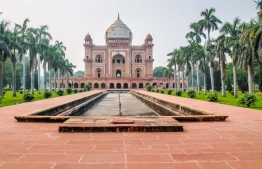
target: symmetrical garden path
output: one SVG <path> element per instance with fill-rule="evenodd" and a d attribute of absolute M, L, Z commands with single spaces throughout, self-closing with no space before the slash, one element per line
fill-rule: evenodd
<path fill-rule="evenodd" d="M 168 168 L 172 169 L 176 168 L 191 169 L 248 169 L 262 169 L 262 112 L 255 110 L 224 105 L 177 97 L 154 93 L 146 93 L 173 102 L 184 104 L 203 109 L 222 115 L 229 115 L 225 122 L 191 122 L 183 123 L 184 127 L 184 132 L 164 133 L 160 133 L 156 132 L 152 133 L 58 133 L 58 129 L 59 123 L 19 123 L 14 119 L 14 115 L 21 115 L 30 111 L 72 100 L 87 95 L 95 93 L 99 91 L 92 91 L 83 93 L 67 96 L 0 108 L 0 168 L 31 169 L 29 168 L 64 169 L 70 168 L 77 169 L 83 168 L 124 169 L 140 169 L 144 168 L 157 169 Z"/>

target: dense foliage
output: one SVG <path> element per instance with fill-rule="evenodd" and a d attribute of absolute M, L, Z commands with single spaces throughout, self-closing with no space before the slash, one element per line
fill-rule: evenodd
<path fill-rule="evenodd" d="M 255 95 L 254 94 L 246 93 L 245 92 L 244 96 L 242 96 L 238 102 L 239 105 L 245 105 L 249 107 L 252 105 L 255 105 L 255 101 L 256 103 L 258 101 Z"/>
<path fill-rule="evenodd" d="M 45 98 L 49 98 L 53 95 L 52 94 L 51 92 L 47 90 L 47 91 L 44 92 L 44 96 Z"/>
<path fill-rule="evenodd" d="M 59 90 L 56 92 L 59 96 L 63 96 L 64 95 L 64 91 L 63 90 Z"/>
<path fill-rule="evenodd" d="M 87 84 L 83 87 L 88 91 L 90 91 L 92 87 L 91 84 Z"/>
<path fill-rule="evenodd" d="M 146 86 L 147 91 L 151 91 L 153 87 L 151 87 L 153 86 L 149 84 L 147 85 Z"/>
<path fill-rule="evenodd" d="M 66 91 L 69 95 L 70 94 L 74 91 L 70 88 L 67 88 Z"/>
<path fill-rule="evenodd" d="M 189 90 L 187 93 L 188 97 L 191 98 L 195 98 L 196 96 L 196 91 L 194 90 Z"/>
<path fill-rule="evenodd" d="M 30 93 L 26 93 L 23 98 L 26 102 L 30 102 L 34 99 L 34 95 L 33 95 Z"/>
<path fill-rule="evenodd" d="M 212 93 L 209 93 L 207 96 L 208 101 L 213 102 L 217 102 L 218 100 L 218 96 L 216 91 Z"/>

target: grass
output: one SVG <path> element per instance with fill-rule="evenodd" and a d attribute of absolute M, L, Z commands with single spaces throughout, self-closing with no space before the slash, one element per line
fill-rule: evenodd
<path fill-rule="evenodd" d="M 218 102 L 216 103 L 221 104 L 221 103 L 223 104 L 235 106 L 249 108 L 246 106 L 238 105 L 238 102 L 240 99 L 244 94 L 239 91 L 238 94 L 238 98 L 234 98 L 234 96 L 232 96 L 228 91 L 226 93 L 226 97 L 222 97 L 220 92 L 216 93 L 218 94 Z M 250 107 L 250 108 L 258 110 L 262 110 L 262 93 L 257 92 L 256 95 L 256 96 L 258 100 L 255 104 L 257 105 L 255 105 Z M 207 99 L 207 95 L 204 95 L 204 91 L 201 91 L 200 94 L 196 94 L 196 98 L 193 99 L 195 99 L 204 101 L 208 101 Z M 188 96 L 186 92 L 183 92 L 182 96 L 176 96 L 177 97 L 181 97 L 188 98 Z M 176 91 L 172 91 L 171 95 L 175 96 L 175 92 Z M 165 90 L 164 94 L 168 94 L 167 90 Z M 211 93 L 211 92 L 212 91 L 208 92 Z"/>
<path fill-rule="evenodd" d="M 11 91 L 6 91 L 6 92 L 3 99 L 2 98 L 2 103 L 0 103 L 0 107 L 3 107 L 18 104 L 16 103 L 22 104 L 20 103 L 25 103 L 25 102 L 23 98 L 24 94 L 20 94 L 20 92 L 17 92 L 17 97 L 13 97 L 13 92 Z M 35 91 L 34 98 L 33 102 L 34 101 L 40 100 L 45 99 L 47 99 L 44 96 L 44 91 L 41 91 L 41 92 L 39 95 L 37 91 Z M 52 94 L 51 98 L 60 97 L 56 94 L 58 93 L 52 92 Z M 67 95 L 68 95 L 66 91 L 64 91 L 64 96 Z M 71 95 L 74 94 L 73 92 Z"/>

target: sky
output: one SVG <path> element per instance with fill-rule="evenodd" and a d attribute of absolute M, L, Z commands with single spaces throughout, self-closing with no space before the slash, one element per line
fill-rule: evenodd
<path fill-rule="evenodd" d="M 234 18 L 238 17 L 243 21 L 247 22 L 252 18 L 256 18 L 256 3 L 252 0 L 76 0 L 72 1 L 66 0 L 0 0 L 0 12 L 4 12 L 0 16 L 0 20 L 4 19 L 13 23 L 22 24 L 25 19 L 30 18 L 29 27 L 39 27 L 42 25 L 48 25 L 51 34 L 53 38 L 52 44 L 55 40 L 62 41 L 66 48 L 66 58 L 76 66 L 75 71 L 84 70 L 84 64 L 83 60 L 84 56 L 84 38 L 88 32 L 96 45 L 105 45 L 104 33 L 117 18 L 119 11 L 120 18 L 131 30 L 133 34 L 132 45 L 141 45 L 149 32 L 152 36 L 154 45 L 153 51 L 154 63 L 154 67 L 167 65 L 168 53 L 181 46 L 186 46 L 188 43 L 185 36 L 190 30 L 189 25 L 201 19 L 200 13 L 204 10 L 212 7 L 216 9 L 215 15 L 223 22 L 232 22 Z M 219 33 L 217 31 L 211 33 L 211 38 L 217 37 Z"/>

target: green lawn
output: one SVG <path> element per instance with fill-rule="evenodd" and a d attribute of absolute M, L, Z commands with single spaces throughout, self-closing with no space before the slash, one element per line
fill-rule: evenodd
<path fill-rule="evenodd" d="M 239 99 L 245 94 L 243 94 L 240 92 L 238 92 L 238 98 L 234 98 L 229 92 L 226 93 L 226 97 L 222 97 L 221 94 L 221 92 L 218 92 L 218 97 L 219 101 L 216 103 L 220 104 L 222 103 L 227 105 L 238 106 L 238 104 Z M 262 93 L 256 93 L 256 96 L 258 100 L 255 104 L 257 104 L 249 108 L 260 110 L 262 110 Z M 196 94 L 196 98 L 193 98 L 199 100 L 207 101 L 207 98 L 203 91 L 201 91 L 200 95 Z M 186 92 L 184 92 L 181 97 L 188 98 L 188 96 Z M 179 96 L 175 96 L 175 91 L 172 91 L 171 95 L 177 97 Z M 246 106 L 239 106 L 240 107 L 248 107 Z M 166 90 L 164 94 L 167 94 L 167 92 Z M 211 94 L 211 91 L 210 92 Z"/>
<path fill-rule="evenodd" d="M 17 103 L 23 103 L 25 102 L 23 98 L 23 94 L 19 94 L 21 93 L 17 92 L 17 97 L 14 97 L 12 96 L 13 92 L 11 91 L 7 91 L 5 94 L 3 99 L 2 100 L 2 104 L 1 102 L 0 107 L 8 106 L 13 105 L 15 105 Z M 41 91 L 41 92 L 39 95 L 37 91 L 35 91 L 34 98 L 33 102 L 34 101 L 45 99 L 44 96 L 44 91 Z M 55 92 L 52 92 L 52 97 L 50 98 L 59 97 Z M 66 93 L 68 92 L 64 91 L 64 96 L 68 94 Z"/>

